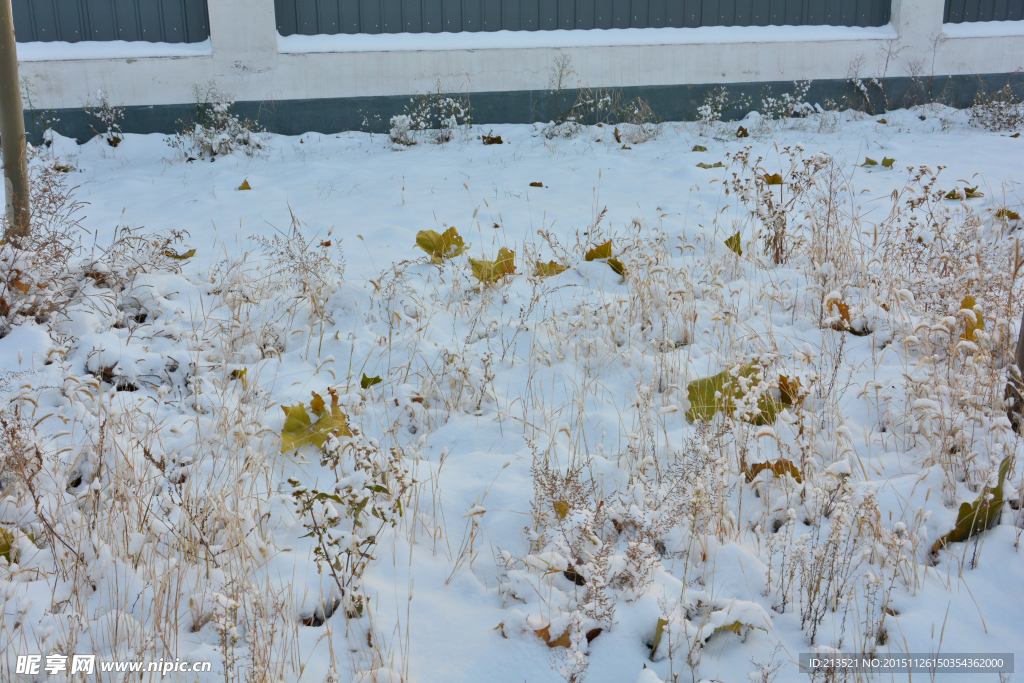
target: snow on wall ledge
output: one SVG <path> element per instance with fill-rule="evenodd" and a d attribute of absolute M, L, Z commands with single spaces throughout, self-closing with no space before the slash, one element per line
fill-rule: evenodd
<path fill-rule="evenodd" d="M 813 26 L 740 26 L 734 27 L 712 26 L 693 28 L 644 28 L 573 30 L 430 33 L 304 35 L 277 36 L 279 53 L 435 51 L 543 48 L 606 47 L 710 44 L 856 41 L 899 38 L 891 24 L 880 27 Z"/>
<path fill-rule="evenodd" d="M 794 81 L 803 79 L 845 81 L 856 64 L 862 77 L 903 75 L 911 62 L 934 65 L 934 75 L 1011 74 L 1024 66 L 1024 21 L 987 29 L 942 26 L 944 0 L 892 0 L 892 24 L 877 28 L 813 26 L 791 27 L 720 27 L 406 35 L 278 36 L 274 14 L 274 0 L 209 0 L 210 43 L 180 49 L 206 51 L 202 54 L 159 56 L 152 45 L 97 46 L 82 44 L 47 48 L 37 44 L 19 48 L 22 75 L 33 83 L 36 107 L 48 109 L 77 109 L 99 88 L 124 106 L 177 105 L 192 103 L 194 85 L 213 81 L 240 101 L 272 102 L 406 96 L 435 89 L 438 83 L 452 92 L 499 93 L 547 90 L 554 61 L 561 55 L 570 57 L 575 74 L 571 86 L 609 87 L 690 85 Z M 899 58 L 886 66 L 886 49 L 899 46 Z M 934 36 L 944 34 L 948 39 L 933 54 Z"/>

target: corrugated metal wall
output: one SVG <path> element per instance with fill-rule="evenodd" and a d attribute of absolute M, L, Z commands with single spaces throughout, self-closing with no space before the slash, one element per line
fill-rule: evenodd
<path fill-rule="evenodd" d="M 944 23 L 955 23 L 989 21 L 1024 20 L 1024 0 L 945 0 Z"/>
<path fill-rule="evenodd" d="M 115 40 L 179 43 L 188 42 L 200 42 L 209 38 L 209 25 L 206 0 L 12 0 L 16 37 L 18 42 L 39 41 L 57 41 L 76 42 L 86 40 L 104 41 Z"/>
<path fill-rule="evenodd" d="M 817 25 L 880 26 L 889 22 L 891 0 L 275 0 L 278 29 L 282 35 L 300 34 L 462 32 L 510 30 L 596 29 L 623 28 L 775 25 Z"/>

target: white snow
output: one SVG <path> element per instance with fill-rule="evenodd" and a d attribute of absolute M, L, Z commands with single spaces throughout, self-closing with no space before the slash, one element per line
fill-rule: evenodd
<path fill-rule="evenodd" d="M 440 33 L 277 35 L 280 53 L 356 52 L 487 49 L 508 48 L 558 48 L 692 44 L 710 44 L 886 40 L 898 37 L 891 24 L 880 27 L 804 26 L 749 26 L 727 27 L 713 26 L 690 28 L 646 28 L 574 30 L 511 31 Z"/>
<path fill-rule="evenodd" d="M 205 41 L 190 43 L 172 43 L 116 40 L 110 41 L 83 41 L 72 43 L 61 41 L 44 42 L 38 41 L 16 43 L 19 62 L 81 60 L 120 59 L 133 59 L 163 57 L 195 57 L 212 55 L 211 42 L 208 37 Z"/>
<path fill-rule="evenodd" d="M 558 683 L 580 673 L 591 683 L 756 680 L 771 660 L 781 663 L 776 681 L 806 680 L 795 664 L 798 654 L 833 647 L 845 652 L 1013 652 L 1023 639 L 1021 512 L 1005 504 L 999 526 L 930 557 L 930 545 L 954 526 L 960 503 L 975 501 L 1002 453 L 1021 456 L 1021 445 L 997 407 L 1007 359 L 989 371 L 998 340 L 1016 339 L 1020 300 L 990 299 L 1013 252 L 1021 224 L 998 220 L 997 209 L 1021 210 L 1023 139 L 970 127 L 967 113 L 929 106 L 868 117 L 856 111 L 777 123 L 745 121 L 753 137 L 737 139 L 738 124 L 668 124 L 654 141 L 623 146 L 611 126 L 589 127 L 574 138 L 548 140 L 539 126 L 503 125 L 461 132 L 451 143 L 394 150 L 385 136 L 351 133 L 269 137 L 265 154 L 185 162 L 157 135 L 129 135 L 114 149 L 98 138 L 80 146 L 62 137 L 36 162 L 68 164 L 89 247 L 110 244 L 125 227 L 151 237 L 188 231 L 171 253 L 197 252 L 189 260 L 132 271 L 123 287 L 103 282 L 115 272 L 82 268 L 83 298 L 46 324 L 26 317 L 0 340 L 0 400 L 22 398 L 43 453 L 33 495 L 0 492 L 0 524 L 19 533 L 17 567 L 0 560 L 0 668 L 13 672 L 16 654 L 62 652 L 72 634 L 79 650 L 112 658 L 213 660 L 212 682 L 253 668 L 304 681 Z M 765 175 L 821 153 L 838 161 L 842 239 L 811 250 L 811 217 L 793 218 L 794 253 L 779 266 L 765 252 L 762 228 L 730 181 L 751 175 L 739 159 L 748 153 Z M 908 234 L 944 216 L 973 222 L 978 232 L 948 247 L 998 251 L 998 266 L 985 261 L 970 293 L 954 289 L 939 307 L 931 290 L 946 279 L 885 276 L 875 232 L 908 184 L 927 198 Z M 338 593 L 328 564 L 315 559 L 313 523 L 339 538 L 329 560 L 347 557 L 349 503 L 379 494 L 373 469 L 337 470 L 328 462 L 371 452 L 394 456 L 414 481 L 395 527 L 367 514 L 378 537 L 363 580 L 369 603 L 361 616 L 329 611 Z M 688 422 L 688 384 L 756 357 L 772 367 L 762 382 L 777 398 L 780 373 L 799 380 L 807 396 L 768 427 L 715 418 L 725 435 L 718 441 Z M 343 438 L 281 454 L 282 409 L 331 391 L 363 440 Z M 812 601 L 798 586 L 816 548 L 829 548 L 856 575 L 837 601 Z M 415 245 L 417 232 L 457 226 L 467 253 L 434 264 Z M 517 274 L 481 290 L 467 259 L 494 259 L 502 246 L 515 251 Z M 306 258 L 323 250 L 345 262 L 318 300 Z M 967 293 L 976 297 L 986 325 L 967 349 L 956 345 L 967 319 L 956 312 Z M 748 465 L 785 457 L 806 475 L 741 474 L 741 456 Z M 294 242 L 293 215 L 307 249 L 263 251 L 253 236 Z M 627 278 L 585 253 L 609 238 Z M 49 535 L 39 515 L 54 519 L 83 555 L 79 562 Z M 839 303 L 876 328 L 864 336 L 845 333 Z M 945 167 L 927 193 L 912 181 L 924 165 Z M 336 496 L 297 510 L 295 486 Z M 810 602 L 823 610 L 813 646 L 803 616 Z M 984 197 L 946 201 L 931 194 L 971 186 Z M 551 278 L 531 278 L 537 260 L 569 266 Z M 615 612 L 609 617 L 588 591 L 604 585 Z M 1022 488 L 1018 463 L 1003 494 L 1009 501 Z M 892 168 L 860 166 L 865 157 L 897 159 Z M 948 681 L 997 680 L 987 676 L 936 676 Z M 501 135 L 505 144 L 483 146 L 482 133 Z M 738 231 L 742 257 L 723 243 Z M 390 49 L 405 37 L 384 37 L 375 49 Z M 19 475 L 0 469 L 5 488 Z"/>
<path fill-rule="evenodd" d="M 949 23 L 943 24 L 942 33 L 951 38 L 978 38 L 1020 36 L 1024 35 L 1024 21 L 1017 20 L 1015 21 L 988 21 L 982 22 L 978 21 L 957 23 Z"/>

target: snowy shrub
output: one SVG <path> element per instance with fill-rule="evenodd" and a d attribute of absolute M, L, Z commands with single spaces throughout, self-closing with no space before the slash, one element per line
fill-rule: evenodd
<path fill-rule="evenodd" d="M 322 464 L 333 469 L 337 481 L 330 491 L 307 489 L 299 480 L 290 480 L 296 512 L 309 537 L 315 539 L 314 556 L 320 571 L 332 578 L 333 590 L 305 621 L 308 626 L 320 626 L 338 609 L 342 609 L 348 618 L 358 618 L 366 608 L 367 598 L 362 587 L 362 575 L 373 556 L 374 549 L 386 527 L 396 526 L 402 513 L 403 500 L 411 485 L 411 476 L 400 452 L 394 451 L 389 455 L 384 454 L 376 440 L 363 437 L 354 427 L 349 435 L 329 438 L 322 447 Z M 336 406 L 337 396 L 332 391 L 331 397 Z"/>
<path fill-rule="evenodd" d="M 124 113 L 123 107 L 113 106 L 106 95 L 102 90 L 97 90 L 96 95 L 97 102 L 86 105 L 85 112 L 101 126 L 101 131 L 91 125 L 92 130 L 106 141 L 109 146 L 116 147 L 123 139 L 124 135 L 120 127 L 119 121 L 123 119 Z"/>
<path fill-rule="evenodd" d="M 766 86 L 762 95 L 760 114 L 765 118 L 772 121 L 797 116 L 806 116 L 814 111 L 813 107 L 803 100 L 811 86 L 811 81 L 794 81 L 794 91 L 790 93 L 784 93 L 778 97 L 774 97 L 770 86 Z"/>
<path fill-rule="evenodd" d="M 233 113 L 234 100 L 211 83 L 204 88 L 197 85 L 194 89 L 196 100 L 196 118 L 194 122 L 179 122 L 183 129 L 168 139 L 168 143 L 186 162 L 201 159 L 213 160 L 219 155 L 224 155 L 239 150 L 251 157 L 264 152 L 267 135 L 256 121 L 241 118 Z"/>
<path fill-rule="evenodd" d="M 406 114 L 402 114 L 391 117 L 390 123 L 389 138 L 393 144 L 401 146 L 410 146 L 416 144 L 416 140 L 413 134 L 413 122 L 411 117 Z"/>
<path fill-rule="evenodd" d="M 624 142 L 630 144 L 641 144 L 658 137 L 661 133 L 662 125 L 656 118 L 648 103 L 639 97 L 618 108 L 614 117 L 620 122 L 616 128 L 620 131 L 618 137 Z"/>
<path fill-rule="evenodd" d="M 991 95 L 986 94 L 983 88 L 979 90 L 969 110 L 971 124 L 978 127 L 993 131 L 1012 131 L 1024 128 L 1024 104 L 1012 87 L 1008 84 Z"/>
<path fill-rule="evenodd" d="M 468 129 L 472 124 L 471 109 L 468 98 L 454 97 L 443 92 L 440 81 L 435 92 L 412 97 L 403 114 L 393 116 L 390 121 L 389 138 L 394 145 L 405 147 L 413 145 L 421 141 L 442 144 L 452 141 L 459 129 Z"/>
<path fill-rule="evenodd" d="M 706 94 L 702 104 L 698 108 L 697 112 L 700 135 L 707 135 L 714 132 L 722 118 L 725 114 L 735 110 L 741 111 L 750 106 L 751 101 L 749 97 L 744 95 L 734 99 L 730 96 L 728 88 L 724 86 L 720 86 L 711 90 Z"/>
<path fill-rule="evenodd" d="M 0 243 L 0 336 L 6 335 L 11 326 L 30 319 L 47 320 L 67 303 L 72 285 L 68 281 L 75 257 L 82 252 L 80 220 L 83 203 L 74 198 L 74 188 L 69 186 L 68 177 L 61 169 L 40 159 L 30 164 L 29 179 L 30 184 L 31 230 L 27 237 Z M 0 217 L 0 234 L 7 234 L 8 220 L 6 213 Z"/>

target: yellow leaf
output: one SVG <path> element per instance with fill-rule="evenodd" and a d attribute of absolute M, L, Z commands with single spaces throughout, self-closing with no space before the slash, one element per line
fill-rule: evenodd
<path fill-rule="evenodd" d="M 758 386 L 759 381 L 756 377 L 759 367 L 754 363 L 749 363 L 740 367 L 735 377 L 730 370 L 724 370 L 716 375 L 691 381 L 686 387 L 690 406 L 686 413 L 687 420 L 692 423 L 700 419 L 710 419 L 719 411 L 729 415 L 734 412 L 737 399 L 741 399 L 746 393 L 742 388 L 738 378 L 745 378 L 749 380 L 748 387 Z M 774 422 L 781 404 L 766 394 L 758 400 L 758 413 L 747 420 L 756 425 L 766 425 Z"/>
<path fill-rule="evenodd" d="M 837 308 L 843 323 L 844 321 L 848 327 L 851 321 L 848 304 L 833 299 L 829 301 L 828 310 L 831 311 L 833 306 Z"/>
<path fill-rule="evenodd" d="M 568 269 L 568 266 L 560 264 L 552 260 L 545 264 L 538 261 L 536 267 L 536 275 L 542 277 L 547 277 L 557 275 Z"/>
<path fill-rule="evenodd" d="M 585 260 L 589 262 L 590 261 L 611 258 L 612 254 L 612 242 L 609 240 L 608 242 L 594 247 L 585 253 Z"/>
<path fill-rule="evenodd" d="M 985 330 L 985 325 L 983 316 L 981 312 L 975 310 L 976 302 L 974 296 L 968 296 L 963 299 L 960 309 L 970 311 L 972 315 L 965 316 L 966 320 L 966 328 L 965 333 L 961 335 L 961 338 L 970 341 L 974 341 L 976 337 L 976 330 Z"/>
<path fill-rule="evenodd" d="M 863 165 L 864 166 L 877 166 L 879 162 L 867 156 Z"/>
<path fill-rule="evenodd" d="M 708 149 L 704 146 L 700 145 L 695 145 L 692 149 L 693 152 L 706 152 L 707 150 Z"/>
<path fill-rule="evenodd" d="M 888 158 L 884 157 L 881 163 L 882 166 L 886 168 L 893 168 L 893 163 L 894 165 L 895 159 L 893 158 Z"/>
<path fill-rule="evenodd" d="M 743 255 L 740 239 L 740 232 L 737 233 L 725 240 L 725 245 L 731 250 L 739 256 Z"/>
<path fill-rule="evenodd" d="M 741 621 L 737 621 L 731 624 L 718 627 L 713 631 L 713 635 L 720 632 L 729 631 L 742 636 L 742 634 L 744 625 Z"/>
<path fill-rule="evenodd" d="M 372 377 L 368 377 L 364 372 L 362 378 L 360 385 L 362 389 L 367 389 L 370 387 L 381 383 L 382 379 L 378 376 Z"/>
<path fill-rule="evenodd" d="M 798 483 L 803 483 L 799 469 L 789 460 L 784 458 L 780 458 L 773 462 L 757 463 L 744 471 L 747 477 L 748 481 L 753 481 L 761 471 L 768 470 L 780 478 L 783 474 L 789 474 Z"/>
<path fill-rule="evenodd" d="M 703 162 L 698 163 L 697 166 L 698 168 L 707 169 L 720 168 L 724 168 L 724 164 L 719 161 L 712 164 L 710 164 Z"/>
<path fill-rule="evenodd" d="M 764 181 L 767 185 L 782 185 L 783 181 L 782 177 L 780 173 L 776 173 L 771 175 L 765 174 L 762 177 Z"/>
<path fill-rule="evenodd" d="M 247 368 L 240 369 L 236 369 L 231 371 L 230 375 L 231 379 L 237 380 L 241 381 L 244 387 L 247 387 Z"/>
<path fill-rule="evenodd" d="M 416 238 L 416 246 L 430 255 L 432 263 L 440 263 L 443 258 L 452 258 L 463 253 L 466 247 L 463 239 L 458 233 L 454 226 L 449 228 L 443 233 L 432 230 L 426 230 L 418 232 Z"/>
<path fill-rule="evenodd" d="M 565 519 L 570 509 L 570 506 L 568 502 L 564 500 L 559 500 L 554 503 L 553 506 L 556 513 L 560 519 Z"/>
<path fill-rule="evenodd" d="M 1003 208 L 995 212 L 995 216 L 998 218 L 1002 218 L 1008 220 L 1020 220 L 1020 215 L 1018 212 L 1011 210 L 1007 208 Z"/>
<path fill-rule="evenodd" d="M 282 429 L 282 453 L 297 449 L 306 445 L 314 445 L 320 449 L 331 435 L 340 436 L 352 436 L 347 427 L 347 416 L 340 410 L 338 394 L 334 389 L 328 389 L 332 399 L 329 412 L 322 398 L 314 392 L 310 408 L 319 418 L 314 424 L 302 404 L 282 408 L 286 415 L 285 424 Z"/>
<path fill-rule="evenodd" d="M 21 270 L 15 270 L 11 273 L 15 276 L 9 281 L 10 286 L 24 293 L 28 292 L 31 286 L 30 284 L 21 280 Z"/>
<path fill-rule="evenodd" d="M 164 254 L 166 257 L 178 260 L 184 260 L 188 259 L 192 257 L 196 254 L 196 249 L 194 248 L 182 254 L 178 254 L 170 249 L 164 251 Z"/>
<path fill-rule="evenodd" d="M 779 385 L 781 396 L 781 400 L 784 405 L 794 405 L 800 402 L 805 397 L 801 392 L 801 386 L 799 378 L 790 379 L 787 375 L 779 375 Z"/>
<path fill-rule="evenodd" d="M 619 260 L 611 258 L 612 254 L 612 240 L 594 247 L 585 253 L 585 261 L 605 260 L 611 269 L 622 277 L 626 276 L 626 268 Z"/>
<path fill-rule="evenodd" d="M 738 138 L 744 138 L 749 137 L 749 133 L 748 132 L 744 127 L 740 126 L 738 129 L 736 134 Z"/>
<path fill-rule="evenodd" d="M 552 640 L 550 636 L 550 624 L 533 632 L 547 644 L 549 648 L 560 647 L 564 647 L 569 648 L 571 645 L 571 639 L 568 632 L 568 629 L 560 636 L 556 639 Z"/>
<path fill-rule="evenodd" d="M 473 276 L 483 283 L 497 283 L 503 276 L 515 274 L 514 252 L 502 247 L 499 251 L 497 259 L 493 261 L 469 259 Z"/>
<path fill-rule="evenodd" d="M 1003 487 L 1010 465 L 1010 456 L 1006 456 L 1000 464 L 997 487 L 991 489 L 986 486 L 973 504 L 964 502 L 960 507 L 956 524 L 953 530 L 937 540 L 932 547 L 932 554 L 936 553 L 948 543 L 960 542 L 965 541 L 982 531 L 993 528 L 998 523 L 1003 504 Z"/>
<path fill-rule="evenodd" d="M 315 392 L 311 392 L 313 398 L 311 399 L 310 406 L 310 410 L 319 417 L 323 415 L 326 411 L 326 404 L 321 395 L 320 395 Z"/>
<path fill-rule="evenodd" d="M 243 182 L 237 189 L 237 190 L 242 191 L 250 190 L 252 189 L 246 178 Z"/>
<path fill-rule="evenodd" d="M 961 192 L 964 199 L 978 198 L 984 196 L 984 194 L 978 191 L 978 186 L 971 188 L 965 188 L 961 191 L 956 189 L 955 188 L 945 195 L 945 199 L 950 199 L 955 200 L 961 198 Z"/>
<path fill-rule="evenodd" d="M 654 638 L 651 650 L 650 661 L 654 661 L 654 657 L 657 651 L 665 628 L 669 623 L 667 619 L 659 618 L 657 622 Z"/>
<path fill-rule="evenodd" d="M 17 561 L 17 549 L 14 535 L 4 527 L 0 527 L 0 556 L 5 557 L 10 565 Z"/>

